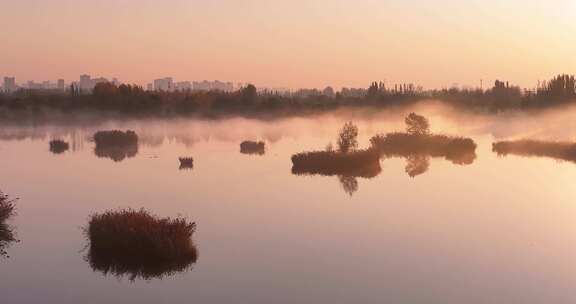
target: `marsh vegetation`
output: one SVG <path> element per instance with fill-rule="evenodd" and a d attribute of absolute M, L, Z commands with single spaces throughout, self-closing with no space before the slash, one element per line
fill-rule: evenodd
<path fill-rule="evenodd" d="M 95 214 L 90 217 L 88 226 L 85 230 L 89 243 L 89 250 L 86 259 L 94 270 L 120 277 L 126 276 L 132 281 L 138 278 L 148 280 L 155 278 L 162 278 L 188 269 L 197 261 L 198 253 L 192 240 L 192 236 L 196 228 L 196 224 L 183 218 L 160 218 L 144 210 L 128 210 L 109 211 L 99 214 Z"/>
<path fill-rule="evenodd" d="M 9 257 L 7 250 L 14 242 L 19 242 L 16 238 L 15 233 L 13 229 L 7 222 L 11 217 L 15 215 L 15 200 L 9 198 L 7 195 L 0 191 L 0 257 Z"/>
<path fill-rule="evenodd" d="M 370 141 L 372 148 L 380 153 L 383 157 L 401 157 L 406 158 L 407 162 L 405 171 L 411 178 L 426 173 L 429 167 L 430 158 L 442 157 L 457 165 L 468 165 L 473 163 L 476 158 L 476 143 L 470 138 L 457 137 L 438 134 L 430 134 L 430 124 L 426 118 L 412 112 L 405 120 L 406 126 L 406 133 L 396 132 L 373 136 Z"/>
<path fill-rule="evenodd" d="M 493 151 L 497 153 L 500 156 L 515 155 L 531 157 L 545 157 L 552 158 L 557 160 L 573 162 L 576 163 L 576 143 L 570 142 L 539 141 L 537 140 L 518 140 L 516 141 L 502 141 L 493 144 Z"/>
<path fill-rule="evenodd" d="M 133 131 L 125 131 L 113 130 L 111 131 L 99 131 L 94 134 L 93 138 L 96 145 L 94 152 L 99 157 L 112 159 L 116 162 L 120 162 L 126 158 L 130 158 L 136 156 L 138 152 L 138 135 Z"/>
<path fill-rule="evenodd" d="M 264 155 L 265 153 L 265 143 L 262 141 L 245 141 L 241 143 L 240 147 L 240 151 L 242 154 L 257 155 Z"/>
<path fill-rule="evenodd" d="M 69 151 L 69 144 L 63 140 L 59 139 L 53 139 L 55 140 L 51 140 L 49 144 L 50 150 L 52 153 L 56 154 L 60 154 L 66 152 L 68 149 Z"/>
<path fill-rule="evenodd" d="M 194 161 L 193 157 L 180 157 L 179 159 L 180 165 L 179 169 L 182 170 L 189 170 L 193 169 L 194 165 Z"/>

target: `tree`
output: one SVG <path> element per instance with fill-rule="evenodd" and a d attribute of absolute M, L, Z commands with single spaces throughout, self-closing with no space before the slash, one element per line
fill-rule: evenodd
<path fill-rule="evenodd" d="M 407 132 L 412 135 L 428 135 L 429 133 L 429 129 L 430 125 L 428 121 L 424 116 L 418 115 L 414 113 L 410 113 L 407 118 L 406 116 L 405 122 L 407 126 Z"/>
<path fill-rule="evenodd" d="M 379 93 L 379 87 L 377 82 L 372 82 L 370 86 L 367 91 L 367 96 L 368 98 L 372 98 L 376 97 Z"/>
<path fill-rule="evenodd" d="M 347 122 L 341 130 L 339 134 L 338 143 L 339 151 L 342 153 L 346 153 L 352 151 L 356 149 L 358 145 L 357 139 L 358 135 L 358 128 L 351 122 Z"/>
<path fill-rule="evenodd" d="M 249 84 L 241 90 L 242 99 L 245 103 L 249 103 L 250 104 L 255 102 L 257 97 L 257 89 L 254 85 L 250 84 Z"/>
<path fill-rule="evenodd" d="M 116 95 L 118 91 L 118 87 L 114 84 L 109 82 L 100 82 L 95 85 L 95 86 L 92 94 L 97 97 L 102 98 L 107 98 L 112 97 Z"/>

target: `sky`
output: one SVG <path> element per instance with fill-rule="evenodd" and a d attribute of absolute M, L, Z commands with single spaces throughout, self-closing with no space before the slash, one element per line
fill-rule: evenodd
<path fill-rule="evenodd" d="M 171 76 L 178 80 L 219 80 L 253 83 L 261 87 L 367 87 L 372 80 L 384 80 L 388 83 L 411 82 L 431 89 L 453 86 L 478 86 L 482 78 L 485 84 L 500 78 L 525 87 L 534 87 L 538 80 L 546 80 L 559 73 L 576 74 L 576 0 L 290 0 L 2 0 L 0 11 L 0 76 L 16 76 L 18 81 L 56 79 L 76 80 L 83 73 L 111 78 L 116 77 L 125 82 L 144 85 L 156 78 Z"/>

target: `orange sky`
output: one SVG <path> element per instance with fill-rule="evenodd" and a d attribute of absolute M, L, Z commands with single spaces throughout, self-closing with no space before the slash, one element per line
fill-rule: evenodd
<path fill-rule="evenodd" d="M 334 0 L 210 0 L 3 0 L 0 11 L 0 76 L 14 75 L 19 81 L 63 78 L 74 81 L 82 73 L 108 77 L 117 77 L 124 81 L 145 84 L 154 78 L 172 76 L 178 80 L 218 79 L 239 82 L 252 82 L 259 86 L 282 87 L 367 86 L 372 79 L 396 82 L 412 81 L 429 88 L 459 85 L 478 85 L 481 78 L 487 83 L 499 78 L 532 88 L 539 79 L 546 79 L 558 73 L 576 73 L 576 1 L 572 0 Z"/>

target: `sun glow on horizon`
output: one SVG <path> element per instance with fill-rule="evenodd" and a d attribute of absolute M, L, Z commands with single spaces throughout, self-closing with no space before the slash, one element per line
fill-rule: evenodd
<path fill-rule="evenodd" d="M 540 80 L 548 79 L 558 73 L 576 73 L 576 61 L 568 58 L 576 53 L 575 22 L 576 2 L 569 0 L 558 0 L 554 4 L 540 0 L 505 0 L 489 4 L 478 0 L 454 1 L 390 0 L 385 2 L 370 0 L 307 0 L 285 3 L 257 0 L 236 1 L 150 0 L 135 3 L 125 0 L 106 0 L 95 2 L 60 0 L 51 1 L 21 0 L 9 0 L 0 12 L 0 25 L 13 30 L 0 32 L 0 39 L 4 42 L 0 64 L 0 76 L 14 75 L 21 81 L 63 78 L 71 80 L 86 72 L 95 76 L 117 77 L 124 81 L 144 85 L 153 79 L 168 76 L 181 80 L 221 80 L 239 82 L 252 82 L 259 86 L 296 88 L 303 87 L 365 87 L 373 80 L 385 80 L 390 83 L 411 82 L 429 88 L 449 87 L 455 84 L 463 86 L 478 86 L 481 78 L 487 84 L 496 79 L 505 79 L 524 87 L 532 87 Z"/>

